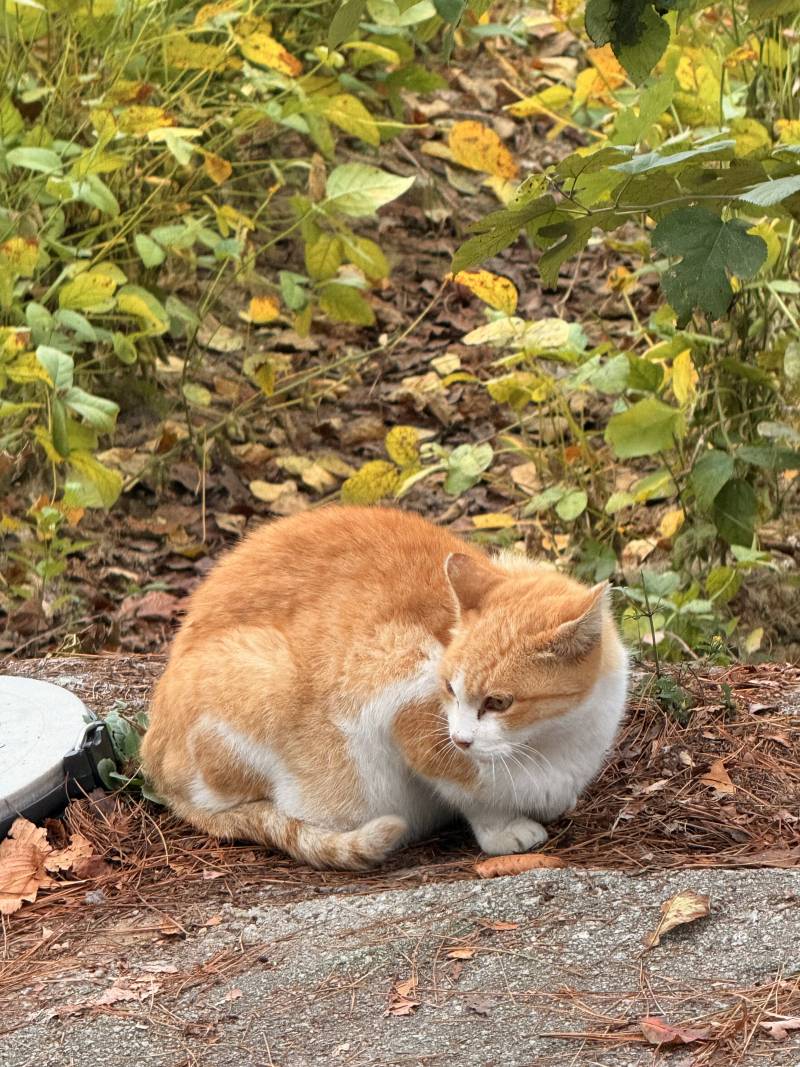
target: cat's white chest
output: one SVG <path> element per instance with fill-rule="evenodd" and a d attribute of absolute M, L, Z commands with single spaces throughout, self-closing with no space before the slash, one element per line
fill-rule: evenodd
<path fill-rule="evenodd" d="M 427 783 L 413 773 L 394 739 L 393 726 L 397 716 L 406 706 L 428 700 L 439 692 L 438 667 L 443 649 L 439 644 L 431 646 L 416 672 L 385 687 L 360 706 L 356 714 L 339 720 L 338 725 L 345 737 L 348 753 L 358 773 L 362 795 L 362 808 L 360 816 L 364 821 L 384 815 L 400 815 L 408 821 L 414 836 L 420 836 L 441 825 L 449 815 L 449 808 Z"/>

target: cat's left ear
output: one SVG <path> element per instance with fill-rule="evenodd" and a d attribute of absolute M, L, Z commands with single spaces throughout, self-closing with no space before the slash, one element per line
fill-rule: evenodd
<path fill-rule="evenodd" d="M 551 647 L 555 653 L 577 659 L 587 654 L 600 642 L 610 593 L 610 588 L 607 582 L 601 582 L 590 589 L 578 608 L 579 614 L 558 626 Z"/>
<path fill-rule="evenodd" d="M 492 566 L 464 553 L 450 553 L 445 562 L 445 573 L 455 601 L 460 613 L 478 609 L 487 594 L 501 580 Z"/>

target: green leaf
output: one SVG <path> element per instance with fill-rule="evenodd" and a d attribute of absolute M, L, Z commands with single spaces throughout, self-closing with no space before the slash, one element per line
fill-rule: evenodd
<path fill-rule="evenodd" d="M 696 307 L 719 319 L 727 310 L 734 295 L 727 274 L 749 279 L 757 272 L 767 255 L 767 244 L 759 237 L 748 233 L 749 223 L 736 219 L 725 221 L 705 208 L 691 207 L 676 210 L 665 216 L 653 231 L 652 245 L 666 255 L 681 258 L 680 262 L 669 268 L 663 276 L 662 281 L 667 299 L 676 313 L 679 327 L 686 323 Z"/>
<path fill-rule="evenodd" d="M 53 445 L 62 457 L 69 456 L 71 449 L 69 438 L 67 416 L 65 406 L 59 397 L 55 396 L 52 400 L 51 409 L 51 433 Z"/>
<path fill-rule="evenodd" d="M 679 409 L 673 408 L 654 397 L 646 397 L 624 412 L 612 416 L 605 430 L 605 440 L 612 448 L 618 458 L 630 458 L 650 455 L 672 448 L 676 438 L 681 438 L 685 431 L 684 419 Z"/>
<path fill-rule="evenodd" d="M 375 316 L 371 306 L 354 287 L 347 285 L 334 283 L 325 285 L 320 294 L 320 308 L 335 321 L 359 325 L 372 326 L 375 322 Z"/>
<path fill-rule="evenodd" d="M 374 166 L 358 163 L 348 163 L 335 167 L 327 179 L 326 192 L 326 204 L 351 217 L 358 217 L 372 215 L 382 206 L 400 197 L 414 184 L 414 177 L 405 178 L 390 174 Z"/>
<path fill-rule="evenodd" d="M 447 471 L 444 488 L 447 493 L 457 496 L 464 492 L 479 482 L 483 474 L 491 465 L 493 458 L 493 450 L 490 444 L 484 443 L 479 445 L 467 444 L 458 446 L 446 459 Z"/>
<path fill-rule="evenodd" d="M 303 309 L 308 302 L 308 294 L 304 284 L 307 280 L 305 276 L 289 271 L 279 271 L 279 282 L 282 301 L 290 310 L 298 311 Z"/>
<path fill-rule="evenodd" d="M 739 478 L 733 478 L 725 484 L 715 497 L 713 507 L 713 520 L 719 534 L 729 545 L 741 545 L 749 547 L 753 540 L 757 508 L 757 499 L 754 491 L 748 482 Z"/>
<path fill-rule="evenodd" d="M 700 157 L 709 156 L 725 156 L 729 150 L 735 147 L 735 140 L 721 140 L 694 148 L 668 154 L 664 154 L 658 151 L 652 151 L 638 155 L 627 161 L 613 165 L 609 169 L 626 174 L 635 175 L 647 173 Z"/>
<path fill-rule="evenodd" d="M 453 25 L 458 25 L 466 9 L 466 0 L 433 0 L 436 12 L 446 23 Z"/>
<path fill-rule="evenodd" d="M 306 268 L 310 277 L 317 281 L 323 280 L 334 277 L 343 260 L 341 239 L 335 235 L 323 232 L 313 243 L 305 245 L 305 258 Z"/>
<path fill-rule="evenodd" d="M 120 210 L 119 203 L 114 195 L 105 183 L 95 174 L 91 174 L 82 179 L 70 183 L 73 199 L 87 204 L 112 217 L 118 216 Z"/>
<path fill-rule="evenodd" d="M 14 104 L 9 94 L 5 94 L 0 97 L 0 141 L 8 142 L 24 131 L 24 120 Z"/>
<path fill-rule="evenodd" d="M 388 260 L 379 246 L 373 241 L 367 238 L 343 234 L 341 238 L 342 246 L 346 260 L 360 269 L 370 281 L 378 281 L 389 276 L 390 270 Z"/>
<path fill-rule="evenodd" d="M 114 428 L 119 409 L 118 405 L 110 400 L 92 395 L 74 385 L 63 393 L 64 403 L 73 411 L 79 414 L 92 426 L 104 432 L 111 432 Z"/>
<path fill-rule="evenodd" d="M 760 206 L 767 207 L 777 204 L 800 191 L 800 175 L 791 175 L 773 180 L 760 183 L 738 194 L 738 199 Z"/>
<path fill-rule="evenodd" d="M 162 247 L 154 240 L 145 234 L 140 233 L 135 235 L 134 242 L 136 248 L 143 263 L 146 268 L 153 268 L 159 266 L 165 260 L 165 253 Z"/>
<path fill-rule="evenodd" d="M 65 483 L 64 494 L 64 502 L 70 505 L 91 508 L 110 508 L 116 501 L 121 491 L 123 482 L 120 472 L 107 468 L 87 452 L 76 451 L 69 455 L 70 475 Z"/>
<path fill-rule="evenodd" d="M 328 47 L 333 49 L 350 38 L 357 29 L 366 9 L 366 0 L 346 0 L 339 7 L 333 17 L 328 31 L 327 42 Z"/>
<path fill-rule="evenodd" d="M 45 345 L 39 345 L 36 350 L 36 357 L 47 373 L 56 391 L 66 389 L 72 386 L 74 367 L 74 362 L 71 356 L 53 347 Z"/>
<path fill-rule="evenodd" d="M 585 19 L 586 31 L 596 45 L 601 46 L 610 42 L 616 56 L 637 84 L 645 79 L 661 57 L 669 42 L 669 27 L 658 15 L 649 0 L 587 0 Z"/>
<path fill-rule="evenodd" d="M 563 495 L 555 505 L 555 511 L 560 518 L 565 521 L 572 521 L 579 517 L 587 507 L 588 499 L 586 492 L 582 490 L 575 489 L 569 491 Z"/>
<path fill-rule="evenodd" d="M 8 164 L 36 172 L 47 173 L 54 173 L 62 170 L 62 161 L 58 154 L 50 149 L 35 147 L 18 147 L 6 152 L 6 160 Z"/>
<path fill-rule="evenodd" d="M 780 448 L 769 445 L 742 446 L 735 452 L 735 458 L 757 467 L 764 469 L 780 471 L 785 470 L 800 470 L 800 451 L 784 448 Z"/>
<path fill-rule="evenodd" d="M 749 0 L 749 15 L 754 20 L 764 20 L 797 13 L 800 8 L 800 0 Z"/>
<path fill-rule="evenodd" d="M 700 507 L 706 511 L 710 509 L 716 496 L 727 482 L 733 477 L 735 464 L 732 455 L 718 450 L 705 451 L 695 463 L 690 474 L 690 483 Z"/>
<path fill-rule="evenodd" d="M 318 106 L 327 120 L 347 133 L 375 147 L 380 146 L 380 134 L 378 126 L 374 118 L 358 98 L 350 94 L 343 93 L 327 98 L 323 98 Z"/>
<path fill-rule="evenodd" d="M 185 382 L 182 387 L 183 394 L 190 403 L 199 407 L 206 407 L 210 406 L 212 399 L 212 394 L 206 387 L 200 384 L 192 382 Z"/>

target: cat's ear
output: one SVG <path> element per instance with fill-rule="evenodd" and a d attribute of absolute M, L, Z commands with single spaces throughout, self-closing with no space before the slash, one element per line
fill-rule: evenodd
<path fill-rule="evenodd" d="M 479 609 L 484 599 L 491 589 L 496 586 L 501 579 L 490 565 L 463 553 L 450 553 L 445 562 L 445 573 L 460 613 Z"/>
<path fill-rule="evenodd" d="M 558 655 L 574 658 L 579 658 L 588 654 L 600 642 L 610 593 L 610 588 L 607 582 L 601 582 L 590 589 L 577 608 L 578 614 L 559 625 L 555 632 L 550 648 Z"/>

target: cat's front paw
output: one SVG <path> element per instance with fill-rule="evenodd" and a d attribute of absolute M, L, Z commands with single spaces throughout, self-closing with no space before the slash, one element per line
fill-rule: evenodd
<path fill-rule="evenodd" d="M 487 827 L 473 826 L 477 841 L 482 850 L 490 855 L 504 855 L 529 851 L 544 843 L 548 836 L 547 831 L 538 821 L 520 816 L 504 826 Z"/>

